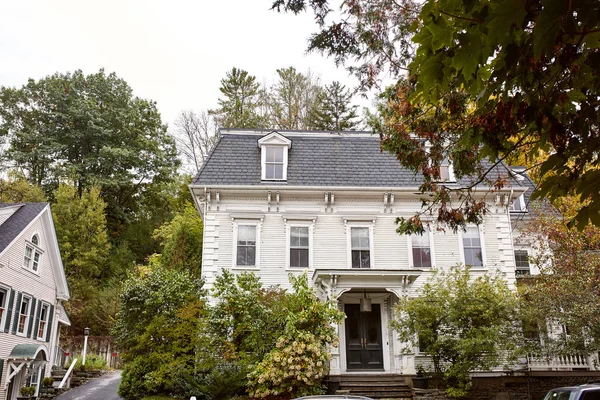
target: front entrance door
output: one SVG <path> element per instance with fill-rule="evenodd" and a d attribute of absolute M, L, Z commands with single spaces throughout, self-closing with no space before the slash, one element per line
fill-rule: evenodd
<path fill-rule="evenodd" d="M 347 370 L 383 370 L 383 357 L 381 323 L 380 304 L 372 304 L 372 312 L 360 312 L 360 305 L 356 304 L 345 304 L 345 312 L 347 316 L 345 323 Z"/>

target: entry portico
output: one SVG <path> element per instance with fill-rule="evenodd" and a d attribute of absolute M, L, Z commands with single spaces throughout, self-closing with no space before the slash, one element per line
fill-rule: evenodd
<path fill-rule="evenodd" d="M 390 326 L 393 316 L 392 308 L 399 298 L 408 295 L 410 286 L 423 271 L 420 270 L 374 269 L 315 269 L 312 278 L 323 299 L 337 301 L 340 310 L 345 312 L 347 317 L 339 327 L 340 347 L 333 350 L 330 374 L 335 375 L 351 373 L 367 373 L 372 372 L 381 373 L 400 374 L 405 370 L 400 347 Z M 361 308 L 361 303 L 371 304 L 370 310 Z"/>

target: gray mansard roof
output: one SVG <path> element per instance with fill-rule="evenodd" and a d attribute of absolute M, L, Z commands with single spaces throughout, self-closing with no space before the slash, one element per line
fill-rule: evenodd
<path fill-rule="evenodd" d="M 397 187 L 417 188 L 422 182 L 422 177 L 403 167 L 395 157 L 386 151 L 380 151 L 379 137 L 365 132 L 342 132 L 344 133 L 276 131 L 291 140 L 292 144 L 288 154 L 287 182 L 261 181 L 261 155 L 258 140 L 274 131 L 246 131 L 222 130 L 220 138 L 209 158 L 195 178 L 192 184 L 202 186 L 268 186 L 281 185 L 315 187 Z M 502 165 L 496 173 L 508 176 L 508 171 Z M 468 184 L 470 179 L 463 179 L 457 184 Z"/>

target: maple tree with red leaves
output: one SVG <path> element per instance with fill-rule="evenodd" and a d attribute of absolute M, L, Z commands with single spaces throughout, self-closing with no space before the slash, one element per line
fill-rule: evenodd
<path fill-rule="evenodd" d="M 524 153 L 529 160 L 538 160 L 541 153 L 545 155 L 536 166 L 540 184 L 534 196 L 556 200 L 568 195 L 576 195 L 587 202 L 568 223 L 582 229 L 590 222 L 600 227 L 600 156 L 600 3 L 595 0 L 426 0 L 422 3 L 411 0 L 347 0 L 342 2 L 339 16 L 334 16 L 329 0 L 275 0 L 272 9 L 296 13 L 312 8 L 320 30 L 309 38 L 309 50 L 319 51 L 334 58 L 337 64 L 344 64 L 360 81 L 362 90 L 377 87 L 383 74 L 398 79 L 398 83 L 383 92 L 379 109 L 380 121 L 371 124 L 374 131 L 382 135 L 382 147 L 396 155 L 400 163 L 425 177 L 420 191 L 425 195 L 424 210 L 446 209 L 438 215 L 438 222 L 448 224 L 455 230 L 478 220 L 485 211 L 469 193 L 474 183 L 485 181 L 496 190 L 502 186 L 495 167 L 502 160 Z M 435 184 L 440 154 L 454 162 L 457 178 L 475 176 L 464 187 L 466 193 L 458 204 L 450 202 L 449 185 Z M 400 231 L 408 233 L 422 230 L 420 218 L 421 213 L 400 223 Z M 424 161 L 423 139 L 427 139 L 431 161 Z"/>

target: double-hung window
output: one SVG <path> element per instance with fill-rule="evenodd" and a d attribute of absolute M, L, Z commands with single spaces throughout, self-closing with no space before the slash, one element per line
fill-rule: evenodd
<path fill-rule="evenodd" d="M 309 226 L 290 226 L 290 256 L 289 265 L 293 268 L 309 268 L 309 255 L 310 251 L 309 236 Z"/>
<path fill-rule="evenodd" d="M 257 266 L 257 226 L 253 224 L 244 224 L 240 223 L 237 227 L 236 254 L 236 266 L 245 267 L 252 267 Z"/>
<path fill-rule="evenodd" d="M 351 227 L 351 268 L 371 268 L 371 256 L 370 235 L 370 231 L 368 227 Z"/>
<path fill-rule="evenodd" d="M 19 309 L 17 325 L 17 334 L 26 334 L 28 326 L 31 309 L 31 297 L 23 296 L 19 305 Z"/>
<path fill-rule="evenodd" d="M 5 319 L 10 317 L 7 315 L 7 311 L 6 309 L 8 305 L 8 302 L 9 290 L 5 288 L 1 287 L 0 288 L 0 328 L 4 327 Z"/>
<path fill-rule="evenodd" d="M 37 274 L 39 270 L 42 251 L 39 247 L 40 244 L 39 237 L 36 233 L 32 238 L 31 241 L 26 243 L 25 250 L 23 265 L 24 268 Z"/>
<path fill-rule="evenodd" d="M 265 180 L 284 180 L 284 146 L 266 146 L 265 167 Z"/>
<path fill-rule="evenodd" d="M 465 265 L 469 265 L 475 267 L 481 267 L 484 265 L 483 260 L 483 256 L 481 240 L 479 228 L 476 226 L 468 226 L 462 236 L 463 244 L 464 261 Z"/>
<path fill-rule="evenodd" d="M 425 231 L 422 235 L 414 235 L 410 236 L 412 248 L 412 257 L 413 267 L 418 268 L 432 268 L 432 255 L 430 237 L 429 231 Z"/>
<path fill-rule="evenodd" d="M 49 310 L 50 306 L 47 304 L 43 303 L 40 312 L 38 329 L 37 336 L 38 339 L 42 340 L 46 338 L 48 324 L 49 318 Z"/>
<path fill-rule="evenodd" d="M 527 250 L 515 250 L 514 253 L 515 257 L 516 269 L 516 276 L 523 275 L 530 275 L 530 267 L 528 258 L 528 254 Z"/>

